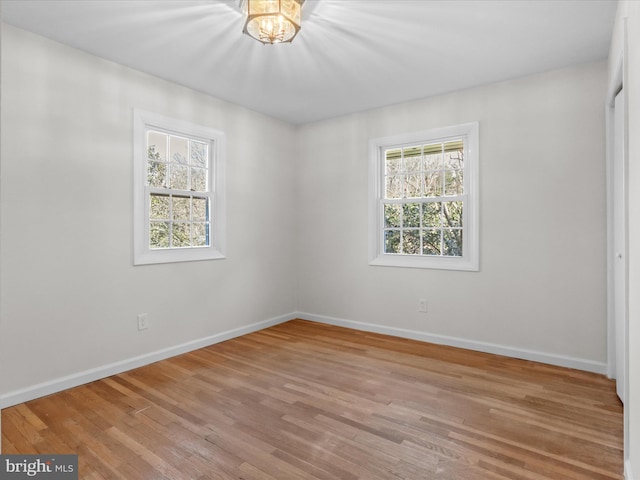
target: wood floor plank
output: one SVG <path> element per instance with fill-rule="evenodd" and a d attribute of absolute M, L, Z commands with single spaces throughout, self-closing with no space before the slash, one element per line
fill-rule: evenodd
<path fill-rule="evenodd" d="M 3 453 L 78 453 L 80 478 L 91 480 L 186 479 L 199 480 L 622 480 L 623 448 L 622 407 L 616 396 L 614 383 L 600 375 L 531 362 L 299 320 L 286 323 L 1 411 Z"/>

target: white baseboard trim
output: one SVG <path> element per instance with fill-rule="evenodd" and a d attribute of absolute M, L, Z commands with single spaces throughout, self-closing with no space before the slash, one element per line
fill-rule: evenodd
<path fill-rule="evenodd" d="M 29 387 L 0 395 L 0 409 L 8 407 L 123 372 L 191 351 L 267 328 L 297 318 L 364 331 L 383 334 L 501 355 L 603 374 L 607 374 L 607 364 L 571 357 L 509 347 L 501 345 L 392 327 L 302 312 L 294 312 L 289 314 L 269 319 L 149 353 L 45 382 Z M 629 463 L 625 461 L 625 480 L 634 480 Z"/>
<path fill-rule="evenodd" d="M 73 374 L 19 390 L 0 395 L 0 409 L 5 408 L 67 389 L 104 378 L 168 358 L 244 335 L 276 325 L 297 318 L 297 314 L 287 314 L 226 331 L 213 335 L 124 360 Z"/>
<path fill-rule="evenodd" d="M 349 320 L 302 312 L 297 312 L 298 318 L 375 333 L 383 334 L 433 343 L 500 355 L 586 371 L 607 375 L 607 364 L 590 360 L 523 349 L 496 344 L 476 341 L 460 338 L 380 325 Z"/>

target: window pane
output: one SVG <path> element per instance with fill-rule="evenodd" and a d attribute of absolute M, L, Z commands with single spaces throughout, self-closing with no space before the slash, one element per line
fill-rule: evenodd
<path fill-rule="evenodd" d="M 463 202 L 443 202 L 443 217 L 444 225 L 450 227 L 462 227 L 463 209 Z"/>
<path fill-rule="evenodd" d="M 423 170 L 441 170 L 443 167 L 442 163 L 441 144 L 438 144 L 434 146 L 425 146 L 425 154 L 423 158 Z"/>
<path fill-rule="evenodd" d="M 400 232 L 397 230 L 385 230 L 385 253 L 400 253 Z"/>
<path fill-rule="evenodd" d="M 203 222 L 208 220 L 207 215 L 207 210 L 208 200 L 205 198 L 192 198 L 192 219 L 195 223 L 198 221 Z"/>
<path fill-rule="evenodd" d="M 173 197 L 172 212 L 174 222 L 175 221 L 190 221 L 190 197 Z"/>
<path fill-rule="evenodd" d="M 386 178 L 386 187 L 385 198 L 390 199 L 395 199 L 402 198 L 402 182 L 403 176 L 390 176 Z"/>
<path fill-rule="evenodd" d="M 420 254 L 420 232 L 417 228 L 416 230 L 403 230 L 402 247 L 402 253 L 407 254 Z"/>
<path fill-rule="evenodd" d="M 170 188 L 178 190 L 187 190 L 188 186 L 187 179 L 188 181 L 188 168 L 190 167 L 179 165 L 171 165 L 171 183 Z"/>
<path fill-rule="evenodd" d="M 440 142 L 434 142 L 436 143 L 432 143 L 423 145 L 423 156 L 439 154 L 441 153 L 443 148 L 443 144 Z"/>
<path fill-rule="evenodd" d="M 436 229 L 429 229 L 427 230 L 423 230 L 422 240 L 423 252 L 424 255 L 441 255 L 441 247 L 440 230 Z"/>
<path fill-rule="evenodd" d="M 166 145 L 167 135 L 157 132 L 149 131 L 147 139 L 147 150 L 148 158 L 152 160 L 167 162 L 166 149 Z"/>
<path fill-rule="evenodd" d="M 453 196 L 454 195 L 461 195 L 464 193 L 463 188 L 463 170 L 446 170 L 445 173 L 445 195 Z"/>
<path fill-rule="evenodd" d="M 438 171 L 430 171 L 425 173 L 424 178 L 425 185 L 424 188 L 424 197 L 437 197 L 442 195 L 442 172 Z"/>
<path fill-rule="evenodd" d="M 405 163 L 405 170 L 408 172 L 416 170 L 415 166 L 417 163 L 417 171 L 421 170 L 420 169 L 420 162 L 422 155 L 422 146 L 411 146 L 403 149 L 403 155 Z"/>
<path fill-rule="evenodd" d="M 202 168 L 198 168 L 192 167 L 191 170 L 191 190 L 193 191 L 204 192 L 208 191 L 207 187 L 207 183 L 206 170 Z"/>
<path fill-rule="evenodd" d="M 403 227 L 420 227 L 420 211 L 421 211 L 419 203 L 409 203 L 403 205 Z"/>
<path fill-rule="evenodd" d="M 422 196 L 421 187 L 421 175 L 407 175 L 405 178 L 405 198 L 418 198 Z"/>
<path fill-rule="evenodd" d="M 460 169 L 464 168 L 463 159 L 463 141 L 459 140 L 461 141 L 449 142 L 444 145 L 445 150 L 444 161 L 444 169 Z"/>
<path fill-rule="evenodd" d="M 168 195 L 156 195 L 152 194 L 150 197 L 150 218 L 156 220 L 169 220 L 169 202 L 170 200 Z"/>
<path fill-rule="evenodd" d="M 416 173 L 420 172 L 421 166 L 421 156 L 412 156 L 410 157 L 405 157 L 404 166 L 407 173 Z M 419 149 L 418 152 L 419 155 Z"/>
<path fill-rule="evenodd" d="M 438 202 L 430 202 L 422 204 L 423 214 L 423 219 L 422 219 L 424 227 L 440 227 L 441 223 L 441 204 Z"/>
<path fill-rule="evenodd" d="M 184 165 L 188 163 L 188 155 L 189 143 L 188 139 L 179 137 L 171 136 L 170 139 L 170 156 L 171 162 L 179 163 Z"/>
<path fill-rule="evenodd" d="M 169 248 L 169 222 L 150 222 L 150 237 L 149 246 L 151 249 L 164 248 Z"/>
<path fill-rule="evenodd" d="M 147 181 L 148 185 L 155 187 L 166 187 L 166 174 L 167 164 L 153 161 L 148 161 L 148 174 Z"/>
<path fill-rule="evenodd" d="M 401 157 L 401 151 L 399 148 L 394 150 L 387 150 L 385 153 L 385 175 L 397 174 L 401 172 L 401 164 L 402 166 Z"/>
<path fill-rule="evenodd" d="M 384 228 L 399 228 L 401 225 L 401 216 L 402 206 L 399 204 L 384 204 Z"/>
<path fill-rule="evenodd" d="M 192 240 L 193 238 L 192 246 L 208 246 L 208 224 L 204 223 L 193 223 L 192 226 Z"/>
<path fill-rule="evenodd" d="M 442 254 L 448 256 L 462 256 L 462 229 L 445 229 L 443 232 L 443 250 Z"/>
<path fill-rule="evenodd" d="M 208 167 L 208 146 L 207 144 L 195 141 L 191 141 L 191 165 L 204 168 Z"/>
<path fill-rule="evenodd" d="M 191 245 L 190 232 L 190 224 L 186 223 L 174 223 L 172 226 L 172 247 L 187 247 Z"/>

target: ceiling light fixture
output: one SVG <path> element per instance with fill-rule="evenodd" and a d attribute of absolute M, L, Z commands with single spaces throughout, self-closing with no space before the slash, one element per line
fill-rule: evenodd
<path fill-rule="evenodd" d="M 242 10 L 247 17 L 243 32 L 255 39 L 264 44 L 269 44 L 291 42 L 300 30 L 301 26 L 301 8 L 305 0 L 240 0 Z"/>

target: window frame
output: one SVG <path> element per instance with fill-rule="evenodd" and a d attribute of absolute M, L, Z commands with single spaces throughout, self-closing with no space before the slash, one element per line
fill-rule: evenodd
<path fill-rule="evenodd" d="M 386 266 L 469 271 L 479 271 L 479 122 L 471 122 L 462 124 L 397 135 L 371 139 L 369 143 L 369 265 Z M 384 238 L 385 150 L 410 146 L 417 144 L 426 144 L 444 142 L 459 138 L 464 138 L 464 193 L 459 197 L 464 197 L 464 203 L 462 227 L 463 237 L 463 255 L 458 257 L 415 254 L 384 253 Z"/>
<path fill-rule="evenodd" d="M 225 185 L 226 137 L 223 132 L 186 121 L 173 118 L 139 109 L 134 109 L 133 114 L 134 132 L 133 213 L 133 221 L 134 265 L 140 265 L 222 259 L 226 257 L 226 204 Z M 209 197 L 209 246 L 173 247 L 152 250 L 149 245 L 150 233 L 150 198 L 151 188 L 147 183 L 147 133 L 149 129 L 170 135 L 183 137 L 209 144 L 208 192 L 197 192 L 199 196 Z M 181 191 L 174 189 L 167 189 L 167 194 Z"/>

